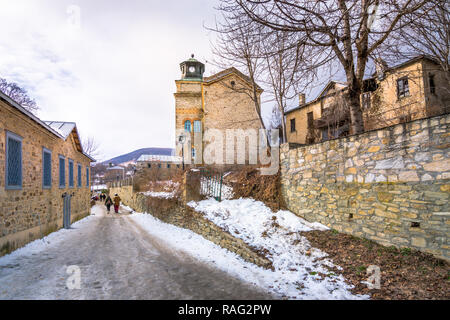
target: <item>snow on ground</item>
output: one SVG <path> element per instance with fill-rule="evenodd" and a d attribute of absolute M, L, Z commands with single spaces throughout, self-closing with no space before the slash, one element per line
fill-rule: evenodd
<path fill-rule="evenodd" d="M 223 200 L 232 199 L 234 195 L 233 188 L 224 184 L 222 184 L 222 192 L 221 199 Z"/>
<path fill-rule="evenodd" d="M 71 236 L 71 230 L 61 229 L 57 231 L 52 233 L 47 236 L 40 239 L 35 240 L 29 243 L 25 246 L 16 250 L 11 253 L 0 258 L 0 266 L 6 265 L 18 257 L 23 256 L 30 256 L 42 252 L 52 246 L 56 244 L 64 241 Z M 99 208 L 93 207 L 90 215 L 76 222 L 71 225 L 72 228 L 79 229 L 83 228 L 86 224 L 90 222 L 97 210 L 101 210 Z"/>
<path fill-rule="evenodd" d="M 214 189 L 210 184 L 210 183 L 206 177 L 202 177 L 200 181 L 200 186 L 201 194 L 206 196 L 208 197 L 212 197 L 218 194 L 217 189 L 214 193 Z M 224 183 L 222 183 L 221 188 L 221 199 L 232 199 L 234 195 L 233 188 L 229 186 Z M 216 185 L 218 189 L 219 187 L 220 186 Z"/>
<path fill-rule="evenodd" d="M 298 233 L 302 231 L 324 230 L 328 228 L 318 223 L 310 223 L 288 211 L 279 211 L 275 213 L 261 202 L 249 199 L 226 200 L 219 202 L 213 199 L 209 199 L 198 202 L 187 203 L 197 211 L 202 212 L 207 219 L 228 231 L 234 236 L 243 240 L 248 244 L 258 249 L 268 251 L 269 258 L 273 263 L 275 271 L 266 271 L 261 284 L 264 288 L 269 289 L 278 294 L 287 296 L 294 299 L 368 299 L 368 296 L 353 295 L 349 290 L 353 287 L 348 285 L 342 275 L 335 275 L 326 267 L 334 267 L 341 268 L 333 265 L 332 261 L 326 258 L 327 254 L 311 246 L 307 239 Z M 249 275 L 244 275 L 244 279 Z M 255 270 L 249 267 L 249 270 Z"/>
<path fill-rule="evenodd" d="M 140 193 L 146 196 L 154 197 L 159 198 L 166 198 L 164 199 L 174 198 L 176 193 L 175 191 L 171 192 L 162 192 L 149 191 L 145 192 L 142 192 Z"/>

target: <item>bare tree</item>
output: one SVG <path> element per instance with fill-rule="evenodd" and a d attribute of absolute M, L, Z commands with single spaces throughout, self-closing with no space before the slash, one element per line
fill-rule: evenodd
<path fill-rule="evenodd" d="M 372 53 L 382 45 L 390 35 L 401 27 L 405 16 L 419 10 L 429 0 L 364 0 L 356 1 L 334 0 L 318 0 L 314 1 L 306 0 L 291 1 L 283 0 L 222 0 L 221 10 L 233 15 L 244 14 L 252 20 L 271 29 L 296 34 L 300 34 L 305 37 L 304 45 L 308 48 L 308 54 L 319 57 L 318 66 L 328 62 L 330 67 L 336 66 L 336 60 L 345 74 L 348 86 L 347 99 L 348 99 L 352 133 L 358 133 L 364 130 L 363 120 L 360 99 L 363 87 L 363 81 L 367 64 Z"/>
<path fill-rule="evenodd" d="M 4 79 L 0 77 L 0 91 L 8 96 L 28 111 L 34 114 L 39 110 L 39 108 L 36 103 L 35 100 L 29 97 L 27 91 L 19 86 L 18 84 L 13 82 L 11 83 Z"/>
<path fill-rule="evenodd" d="M 245 94 L 252 100 L 262 129 L 266 129 L 261 112 L 261 101 L 260 97 L 262 90 L 257 83 L 261 79 L 263 70 L 263 61 L 261 57 L 261 27 L 244 16 L 238 15 L 230 14 L 223 17 L 223 22 L 217 23 L 214 28 L 206 28 L 218 34 L 218 41 L 213 46 L 213 52 L 215 56 L 215 64 L 220 67 L 226 69 L 232 66 L 241 71 L 248 76 L 248 84 L 244 83 L 235 83 L 232 85 L 223 84 L 234 91 Z"/>
<path fill-rule="evenodd" d="M 95 158 L 100 154 L 100 149 L 99 151 L 100 145 L 97 141 L 96 141 L 94 137 L 91 136 L 83 139 L 82 140 L 83 151 L 90 156 L 90 157 Z"/>
<path fill-rule="evenodd" d="M 450 87 L 450 9 L 448 1 L 440 0 L 429 0 L 421 9 L 406 15 L 404 26 L 394 33 L 391 42 L 396 42 L 400 45 L 395 46 L 388 42 L 381 50 L 393 53 L 392 57 L 397 60 L 400 59 L 411 58 L 418 55 L 425 55 L 433 58 L 444 72 L 447 82 L 443 87 L 448 91 Z"/>
<path fill-rule="evenodd" d="M 280 113 L 281 125 L 281 133 L 282 141 L 287 141 L 286 125 L 285 120 L 285 112 L 287 108 L 287 103 L 298 93 L 299 78 L 299 74 L 305 75 L 299 66 L 305 65 L 305 60 L 303 56 L 304 48 L 301 43 L 292 38 L 289 33 L 277 31 L 272 31 L 262 41 L 262 54 L 265 62 L 264 69 L 266 77 L 266 82 L 270 93 L 277 105 Z"/>

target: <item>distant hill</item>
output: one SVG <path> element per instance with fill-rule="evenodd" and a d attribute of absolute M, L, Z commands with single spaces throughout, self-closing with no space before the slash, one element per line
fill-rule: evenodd
<path fill-rule="evenodd" d="M 105 161 L 101 163 L 103 164 L 107 164 L 112 163 L 116 165 L 124 164 L 132 162 L 135 162 L 140 156 L 145 154 L 148 155 L 168 155 L 168 156 L 172 155 L 172 153 L 174 149 L 170 148 L 142 148 L 144 149 L 139 149 L 129 153 L 115 157 L 111 159 Z"/>

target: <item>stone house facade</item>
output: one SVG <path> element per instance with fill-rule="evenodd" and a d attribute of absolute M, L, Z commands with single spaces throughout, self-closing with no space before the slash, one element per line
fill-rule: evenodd
<path fill-rule="evenodd" d="M 215 159 L 214 165 L 227 164 L 246 164 L 249 160 L 249 146 L 245 146 L 245 159 L 239 163 L 237 155 L 237 151 L 242 143 L 248 142 L 252 139 L 246 135 L 248 129 L 253 129 L 255 133 L 259 134 L 258 130 L 262 127 L 253 101 L 248 94 L 251 87 L 249 78 L 234 68 L 227 69 L 208 77 L 202 77 L 205 69 L 203 64 L 192 57 L 181 64 L 182 78 L 175 81 L 177 90 L 175 94 L 175 122 L 177 142 L 176 156 L 181 156 L 183 151 L 186 164 L 191 162 L 195 165 L 210 164 L 206 161 L 205 154 L 208 150 L 208 144 L 214 142 L 222 145 L 221 151 L 213 152 L 209 155 Z M 222 136 L 217 140 L 208 138 L 204 133 L 211 132 L 220 132 Z M 182 134 L 186 137 L 183 150 L 178 138 Z M 257 87 L 258 99 L 263 90 Z M 230 150 L 227 159 L 227 144 Z M 227 137 L 227 130 L 245 130 L 243 131 L 228 131 Z M 237 137 L 231 134 L 237 132 Z"/>
<path fill-rule="evenodd" d="M 425 56 L 420 56 L 390 68 L 381 59 L 376 62 L 376 73 L 370 78 L 364 80 L 361 102 L 365 130 L 368 131 L 386 127 L 401 123 L 434 116 L 449 112 L 450 100 L 450 90 L 448 78 L 437 62 Z M 307 144 L 331 139 L 352 134 L 349 124 L 349 115 L 344 95 L 347 89 L 346 83 L 331 81 L 315 99 L 305 104 L 305 95 L 300 95 L 299 106 L 286 112 L 287 137 L 289 143 Z"/>
<path fill-rule="evenodd" d="M 183 171 L 182 158 L 175 156 L 153 155 L 142 155 L 137 159 L 136 172 L 134 178 L 135 183 L 139 186 L 140 181 L 144 182 L 160 180 L 168 180 L 177 175 L 181 174 Z"/>
<path fill-rule="evenodd" d="M 114 166 L 113 164 L 109 164 L 111 165 L 107 168 L 103 179 L 105 183 L 117 181 L 122 180 L 125 178 L 125 168 L 121 166 Z"/>
<path fill-rule="evenodd" d="M 27 111 L 7 96 L 0 92 L 0 256 L 28 243 L 62 227 L 63 221 L 63 194 L 72 194 L 71 207 L 71 220 L 75 221 L 89 214 L 90 210 L 90 162 L 95 161 L 84 153 L 80 141 L 75 123 L 42 121 Z"/>

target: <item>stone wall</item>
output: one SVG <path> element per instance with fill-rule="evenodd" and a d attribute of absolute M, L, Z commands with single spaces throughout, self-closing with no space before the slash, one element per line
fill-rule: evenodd
<path fill-rule="evenodd" d="M 280 152 L 282 193 L 289 210 L 310 221 L 318 221 L 336 230 L 357 236 L 370 239 L 382 244 L 413 248 L 428 252 L 445 259 L 450 259 L 450 223 L 449 219 L 450 171 L 449 149 L 450 145 L 450 114 L 416 121 L 362 134 L 312 145 L 290 148 L 288 144 L 283 145 Z"/>
<path fill-rule="evenodd" d="M 74 143 L 71 135 L 64 141 L 4 101 L 0 99 L 0 256 L 11 251 L 62 227 L 63 215 L 63 200 L 62 196 L 63 192 L 74 193 L 72 200 L 72 222 L 90 214 L 90 185 L 86 186 L 86 167 L 90 167 L 90 160 L 75 149 Z M 5 188 L 5 166 L 6 130 L 22 137 L 22 167 L 23 185 L 20 190 L 10 190 Z M 43 146 L 52 152 L 52 187 L 48 189 L 42 188 L 42 158 Z M 59 188 L 59 154 L 66 157 L 66 188 Z M 74 160 L 74 188 L 68 188 L 68 159 Z M 78 176 L 77 164 L 82 164 L 82 186 L 78 187 Z"/>
<path fill-rule="evenodd" d="M 210 241 L 239 255 L 245 260 L 265 268 L 272 268 L 272 264 L 269 260 L 245 243 L 243 240 L 233 237 L 230 233 L 204 218 L 202 214 L 185 205 L 184 202 L 173 199 L 155 198 L 138 193 L 133 192 L 133 188 L 129 186 L 118 188 L 110 188 L 110 194 L 119 193 L 123 203 L 138 212 L 143 212 L 148 213 L 166 223 L 172 224 L 182 228 L 189 229 Z"/>

